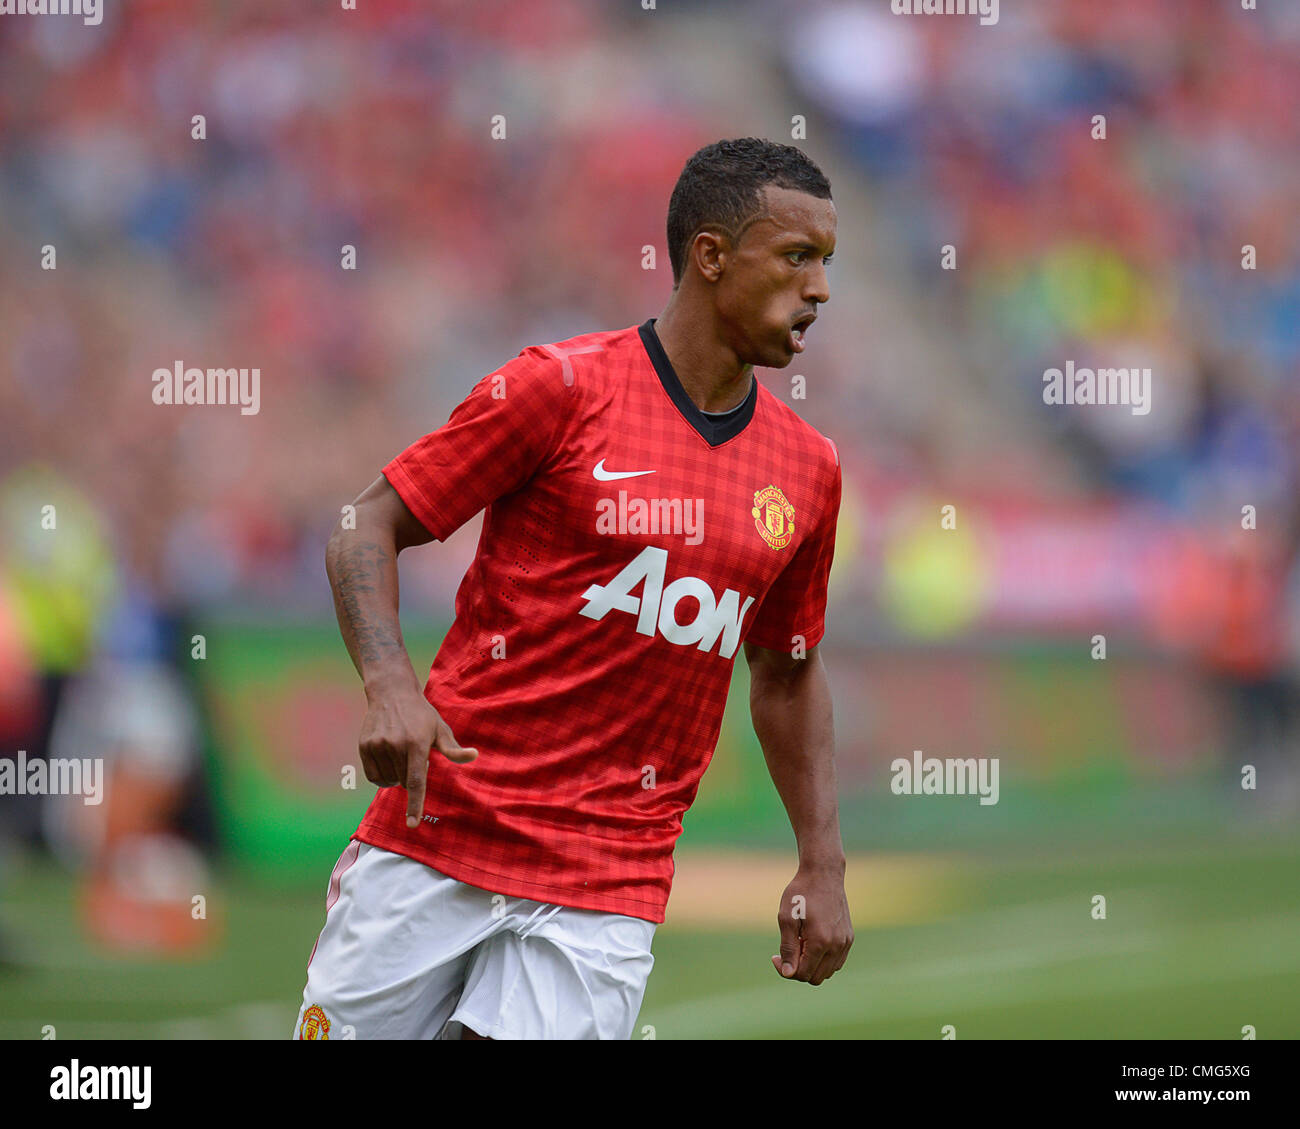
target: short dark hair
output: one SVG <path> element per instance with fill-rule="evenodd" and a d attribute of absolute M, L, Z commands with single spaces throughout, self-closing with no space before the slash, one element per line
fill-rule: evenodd
<path fill-rule="evenodd" d="M 701 230 L 716 228 L 736 237 L 748 222 L 762 214 L 763 205 L 762 190 L 768 185 L 801 191 L 822 199 L 831 199 L 830 184 L 817 165 L 798 148 L 755 137 L 721 140 L 700 149 L 689 158 L 672 192 L 667 215 L 667 242 L 675 287 L 680 283 L 691 241 Z"/>

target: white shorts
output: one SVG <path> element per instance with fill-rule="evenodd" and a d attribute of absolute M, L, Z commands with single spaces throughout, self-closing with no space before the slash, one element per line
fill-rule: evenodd
<path fill-rule="evenodd" d="M 353 839 L 341 855 L 329 881 L 325 923 L 312 954 L 294 1038 L 460 1039 L 462 1026 L 491 1039 L 630 1039 L 654 959 L 650 950 L 656 924 L 626 915 L 566 907 L 492 893 L 451 878 L 416 860 Z"/>

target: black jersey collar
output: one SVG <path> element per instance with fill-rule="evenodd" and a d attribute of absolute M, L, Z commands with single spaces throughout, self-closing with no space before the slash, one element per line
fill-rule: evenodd
<path fill-rule="evenodd" d="M 675 405 L 690 424 L 711 446 L 716 447 L 738 435 L 749 423 L 753 416 L 757 402 L 758 382 L 751 372 L 751 389 L 734 416 L 721 420 L 708 416 L 696 406 L 684 389 L 654 329 L 655 318 L 651 318 L 638 328 L 639 335 L 663 388 Z"/>

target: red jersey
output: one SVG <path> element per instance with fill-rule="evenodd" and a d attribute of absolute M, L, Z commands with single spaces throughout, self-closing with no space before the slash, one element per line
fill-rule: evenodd
<path fill-rule="evenodd" d="M 464 766 L 431 756 L 424 816 L 417 829 L 406 828 L 404 788 L 379 789 L 354 837 L 419 860 L 454 878 L 493 892 L 662 922 L 673 873 L 672 851 L 719 736 L 735 656 L 743 641 L 786 652 L 821 641 L 841 490 L 837 448 L 756 380 L 736 415 L 714 419 L 689 400 L 649 320 L 644 325 L 528 348 L 475 386 L 444 426 L 415 443 L 382 469 L 385 477 L 433 537 L 441 541 L 486 507 L 476 555 L 457 591 L 454 622 L 435 658 L 424 693 L 462 744 L 479 749 L 478 759 Z"/>

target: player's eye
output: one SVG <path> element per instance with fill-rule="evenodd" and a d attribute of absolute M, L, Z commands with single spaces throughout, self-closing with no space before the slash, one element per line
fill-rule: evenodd
<path fill-rule="evenodd" d="M 808 251 L 796 251 L 788 252 L 786 256 L 795 265 L 802 265 L 808 255 Z M 833 255 L 828 255 L 823 257 L 823 264 L 829 266 L 833 260 Z"/>

